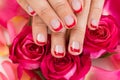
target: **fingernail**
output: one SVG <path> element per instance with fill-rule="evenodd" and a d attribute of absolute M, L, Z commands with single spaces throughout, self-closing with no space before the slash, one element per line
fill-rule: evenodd
<path fill-rule="evenodd" d="M 80 51 L 80 46 L 79 42 L 72 42 L 72 44 L 70 48 L 72 52 L 75 52 L 79 53 Z"/>
<path fill-rule="evenodd" d="M 74 18 L 70 15 L 69 15 L 64 18 L 64 19 L 67 27 L 70 28 L 74 27 L 76 24 L 76 22 Z"/>
<path fill-rule="evenodd" d="M 28 12 L 31 13 L 29 14 L 33 16 L 37 14 L 36 13 L 29 5 L 28 7 Z"/>
<path fill-rule="evenodd" d="M 51 25 L 52 27 L 55 31 L 59 31 L 63 28 L 62 23 L 57 19 L 55 19 L 51 21 Z"/>
<path fill-rule="evenodd" d="M 44 35 L 39 33 L 37 36 L 37 43 L 43 45 L 46 43 L 45 40 L 45 39 Z"/>
<path fill-rule="evenodd" d="M 72 0 L 72 6 L 75 13 L 78 13 L 82 11 L 82 5 L 79 0 Z"/>
<path fill-rule="evenodd" d="M 63 58 L 64 54 L 64 50 L 62 46 L 60 45 L 56 45 L 55 48 L 55 55 L 58 56 L 62 56 Z"/>
<path fill-rule="evenodd" d="M 98 26 L 98 22 L 94 19 L 91 20 L 91 25 L 90 26 L 94 29 L 96 29 Z"/>

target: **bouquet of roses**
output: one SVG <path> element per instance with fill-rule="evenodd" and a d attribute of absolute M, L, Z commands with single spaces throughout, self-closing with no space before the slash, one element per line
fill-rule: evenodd
<path fill-rule="evenodd" d="M 106 4 L 103 11 L 103 14 L 100 21 L 98 29 L 94 30 L 89 30 L 87 27 L 86 31 L 85 40 L 83 51 L 79 56 L 75 56 L 71 55 L 67 50 L 65 57 L 61 58 L 56 58 L 51 55 L 51 50 L 50 52 L 51 44 L 51 36 L 49 33 L 48 36 L 47 44 L 43 46 L 36 45 L 33 40 L 32 33 L 31 25 L 29 25 L 31 20 L 29 15 L 27 15 L 21 7 L 17 4 L 15 0 L 6 0 L 2 1 L 0 0 L 0 2 L 2 2 L 2 6 L 0 3 L 0 12 L 1 10 L 0 17 L 0 64 L 1 62 L 0 69 L 0 80 L 120 80 L 120 51 L 119 26 L 120 28 L 119 19 L 120 19 L 119 12 L 115 10 L 116 8 L 115 4 L 120 2 L 119 0 L 116 0 L 116 3 L 111 0 L 106 2 Z M 110 8 L 109 6 L 113 6 L 115 8 Z M 9 6 L 5 4 L 9 3 Z M 109 4 L 113 2 L 113 4 Z"/>

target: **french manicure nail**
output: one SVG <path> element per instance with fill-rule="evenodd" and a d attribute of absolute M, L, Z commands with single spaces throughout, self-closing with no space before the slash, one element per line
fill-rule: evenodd
<path fill-rule="evenodd" d="M 55 55 L 58 56 L 64 56 L 64 50 L 62 46 L 60 45 L 56 45 L 55 48 Z"/>
<path fill-rule="evenodd" d="M 38 44 L 42 44 L 42 45 L 46 43 L 45 40 L 45 39 L 44 35 L 39 33 L 37 36 L 37 42 Z"/>
<path fill-rule="evenodd" d="M 72 44 L 70 48 L 72 52 L 75 52 L 79 53 L 80 51 L 80 46 L 79 42 L 72 42 Z"/>
<path fill-rule="evenodd" d="M 28 7 L 28 11 L 33 17 L 36 13 L 29 5 Z"/>
<path fill-rule="evenodd" d="M 70 28 L 74 27 L 76 23 L 75 19 L 70 15 L 69 15 L 64 18 L 64 19 L 67 27 Z"/>
<path fill-rule="evenodd" d="M 75 13 L 78 13 L 82 11 L 82 3 L 81 5 L 80 1 L 76 0 L 72 0 L 72 6 Z"/>
<path fill-rule="evenodd" d="M 55 31 L 59 31 L 63 28 L 62 23 L 57 19 L 55 19 L 51 21 L 51 25 L 52 27 Z"/>
<path fill-rule="evenodd" d="M 94 19 L 92 19 L 91 22 L 91 27 L 95 29 L 98 27 L 98 22 Z"/>

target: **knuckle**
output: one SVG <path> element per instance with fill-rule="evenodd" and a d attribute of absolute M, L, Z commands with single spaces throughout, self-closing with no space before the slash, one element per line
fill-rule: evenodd
<path fill-rule="evenodd" d="M 85 34 L 85 29 L 78 28 L 74 28 L 73 30 L 72 28 L 72 33 L 74 33 L 76 35 L 80 34 L 81 36 Z"/>
<path fill-rule="evenodd" d="M 47 7 L 43 7 L 38 10 L 38 14 L 41 16 L 47 15 L 50 11 L 51 10 Z"/>
<path fill-rule="evenodd" d="M 54 33 L 51 35 L 57 38 L 57 40 L 62 39 L 66 38 L 65 37 L 64 38 L 65 34 L 61 32 L 57 33 Z"/>
<path fill-rule="evenodd" d="M 66 3 L 66 2 L 62 0 L 60 0 L 56 1 L 56 3 L 54 5 L 55 10 L 56 9 L 60 9 L 65 7 Z"/>
<path fill-rule="evenodd" d="M 33 24 L 40 25 L 41 25 L 45 24 L 38 15 L 36 16 L 34 16 L 33 19 Z"/>

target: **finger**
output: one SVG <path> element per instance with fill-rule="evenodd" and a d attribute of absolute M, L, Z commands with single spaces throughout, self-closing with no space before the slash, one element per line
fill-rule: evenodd
<path fill-rule="evenodd" d="M 63 32 L 56 33 L 52 33 L 51 42 L 51 52 L 53 56 L 57 58 L 61 58 L 65 56 L 65 48 L 66 50 L 65 45 L 65 27 Z"/>
<path fill-rule="evenodd" d="M 69 4 L 70 4 L 72 8 L 75 13 L 80 13 L 82 11 L 84 2 L 83 0 L 69 0 Z"/>
<path fill-rule="evenodd" d="M 51 5 L 54 9 L 58 15 L 64 23 L 66 26 L 66 28 L 70 29 L 68 28 L 72 28 L 76 25 L 77 19 L 76 21 L 76 17 L 73 12 L 67 1 L 68 0 L 54 0 L 56 1 L 52 0 L 48 0 Z"/>
<path fill-rule="evenodd" d="M 43 21 L 42 21 L 38 15 L 34 16 L 33 17 L 32 26 L 32 30 L 33 38 L 36 44 L 41 45 L 42 46 L 46 44 L 47 40 L 47 27 Z"/>
<path fill-rule="evenodd" d="M 72 29 L 70 35 L 69 47 L 68 48 L 69 52 L 73 55 L 78 55 L 82 52 L 84 41 L 85 34 L 87 22 L 89 12 L 90 4 L 91 0 L 85 0 L 85 5 L 82 12 L 80 12 L 82 13 L 77 15 L 78 22 L 75 28 Z"/>
<path fill-rule="evenodd" d="M 102 11 L 105 0 L 92 0 L 91 5 L 90 13 L 89 16 L 88 25 L 89 29 L 94 30 L 98 27 L 100 18 L 101 18 Z"/>
<path fill-rule="evenodd" d="M 40 1 L 36 0 L 29 0 L 31 1 L 28 0 L 27 1 L 30 5 L 36 12 L 45 23 L 46 25 L 47 23 L 47 25 L 50 29 L 51 30 L 54 32 L 58 32 L 62 30 L 63 26 L 62 24 L 64 24 L 62 22 L 54 11 L 50 6 L 47 1 L 48 0 L 38 0 Z"/>
<path fill-rule="evenodd" d="M 36 15 L 36 13 L 29 5 L 26 0 L 17 0 L 18 4 L 30 15 L 32 16 Z"/>

